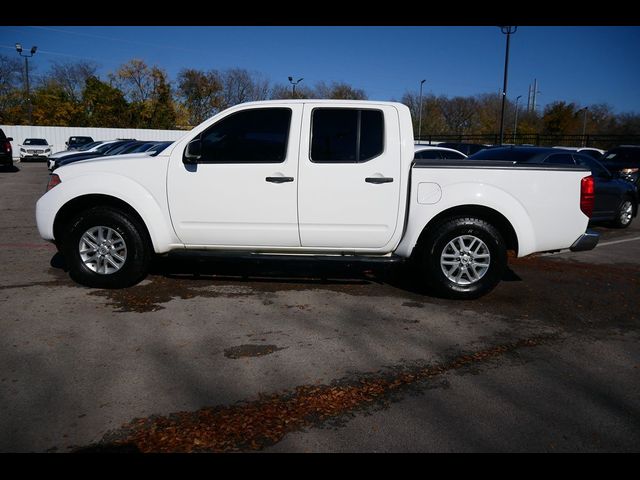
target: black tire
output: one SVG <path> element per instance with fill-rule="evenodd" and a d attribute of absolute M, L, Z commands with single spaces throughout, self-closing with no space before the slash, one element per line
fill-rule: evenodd
<path fill-rule="evenodd" d="M 503 237 L 497 229 L 485 220 L 473 217 L 456 217 L 446 220 L 438 225 L 429 233 L 421 244 L 418 261 L 422 271 L 422 277 L 431 291 L 446 298 L 465 299 L 473 299 L 489 293 L 501 280 L 507 264 L 506 246 Z M 480 267 L 479 279 L 472 280 L 469 274 L 464 273 L 466 278 L 460 278 L 458 283 L 448 278 L 443 269 L 448 267 L 441 265 L 441 257 L 452 241 L 461 237 L 472 243 L 474 237 L 485 243 L 481 251 L 485 256 L 488 249 L 488 267 Z M 459 272 L 452 264 L 451 269 L 455 277 Z M 487 262 L 485 257 L 478 262 Z M 464 257 L 465 262 L 470 258 Z M 447 252 L 453 251 L 448 248 Z"/>
<path fill-rule="evenodd" d="M 616 212 L 616 216 L 612 222 L 612 226 L 615 228 L 626 228 L 630 226 L 633 220 L 634 207 L 632 198 L 625 197 L 621 202 Z M 631 216 L 625 215 L 629 208 L 631 209 Z"/>
<path fill-rule="evenodd" d="M 67 232 L 61 243 L 61 249 L 72 279 L 85 286 L 97 288 L 123 288 L 131 286 L 142 280 L 147 274 L 152 254 L 152 250 L 144 227 L 137 218 L 111 207 L 95 207 L 82 212 L 72 219 L 68 225 Z M 116 232 L 124 241 L 126 248 L 125 260 L 119 270 L 112 273 L 98 273 L 90 268 L 81 258 L 80 249 L 80 242 L 83 235 L 93 227 L 106 227 Z"/>

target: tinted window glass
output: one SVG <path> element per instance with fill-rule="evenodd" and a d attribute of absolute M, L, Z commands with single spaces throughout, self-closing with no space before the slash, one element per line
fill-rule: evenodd
<path fill-rule="evenodd" d="M 313 110 L 312 124 L 311 159 L 315 162 L 347 162 L 351 163 L 367 161 L 381 154 L 384 148 L 384 118 L 381 110 L 368 110 L 339 108 L 318 108 Z"/>
<path fill-rule="evenodd" d="M 461 153 L 457 152 L 445 151 L 441 151 L 442 155 L 444 159 L 464 159 L 465 157 L 466 156 Z"/>
<path fill-rule="evenodd" d="M 597 161 L 594 159 L 585 155 L 574 155 L 574 158 L 577 164 L 589 168 L 594 176 L 609 175 L 609 171 Z"/>
<path fill-rule="evenodd" d="M 286 157 L 287 143 L 291 119 L 291 109 L 285 108 L 265 108 L 242 111 L 232 114 L 219 121 L 202 134 L 202 161 L 220 163 L 279 163 L 284 161 Z"/>
<path fill-rule="evenodd" d="M 442 157 L 439 151 L 437 150 L 423 150 L 416 153 L 415 152 L 414 158 L 419 159 L 441 159 Z"/>
<path fill-rule="evenodd" d="M 45 139 L 27 139 L 24 141 L 24 145 L 39 145 L 41 146 L 48 145 Z"/>
<path fill-rule="evenodd" d="M 365 161 L 374 158 L 382 153 L 384 146 L 384 122 L 382 110 L 361 110 L 360 135 L 359 161 Z"/>
<path fill-rule="evenodd" d="M 514 148 L 497 148 L 495 149 L 484 149 L 468 157 L 469 159 L 486 160 L 502 160 L 522 162 L 526 162 L 541 154 L 540 150 L 534 150 Z"/>
<path fill-rule="evenodd" d="M 547 157 L 544 161 L 544 163 L 556 164 L 573 165 L 574 161 L 571 155 L 562 153 L 564 154 L 554 154 Z"/>

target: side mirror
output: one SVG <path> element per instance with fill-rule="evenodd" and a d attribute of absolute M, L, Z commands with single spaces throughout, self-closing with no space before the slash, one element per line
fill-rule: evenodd
<path fill-rule="evenodd" d="M 6 140 L 9 141 L 13 141 L 13 137 L 7 137 Z"/>
<path fill-rule="evenodd" d="M 201 140 L 198 138 L 191 141 L 187 146 L 184 153 L 183 158 L 183 164 L 196 164 L 201 158 Z"/>

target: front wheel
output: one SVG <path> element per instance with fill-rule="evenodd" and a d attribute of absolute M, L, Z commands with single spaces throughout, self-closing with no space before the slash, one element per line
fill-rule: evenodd
<path fill-rule="evenodd" d="M 90 287 L 101 288 L 123 288 L 136 284 L 146 275 L 151 258 L 151 252 L 143 227 L 137 219 L 121 211 L 107 207 L 94 207 L 79 214 L 71 222 L 67 233 L 62 242 L 62 250 L 72 278 L 79 283 Z"/>
<path fill-rule="evenodd" d="M 491 291 L 499 283 L 507 264 L 505 241 L 499 231 L 489 223 L 482 219 L 470 217 L 458 217 L 446 221 L 438 226 L 426 238 L 422 248 L 420 261 L 427 284 L 437 293 L 448 298 L 467 299 L 477 298 Z"/>

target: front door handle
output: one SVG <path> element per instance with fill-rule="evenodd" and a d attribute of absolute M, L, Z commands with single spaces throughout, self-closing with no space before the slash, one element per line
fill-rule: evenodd
<path fill-rule="evenodd" d="M 277 176 L 272 176 L 270 177 L 266 177 L 265 181 L 272 183 L 280 183 L 293 182 L 295 178 L 291 177 Z"/>
<path fill-rule="evenodd" d="M 389 183 L 393 182 L 394 179 L 391 177 L 367 177 L 364 182 L 376 184 Z"/>

